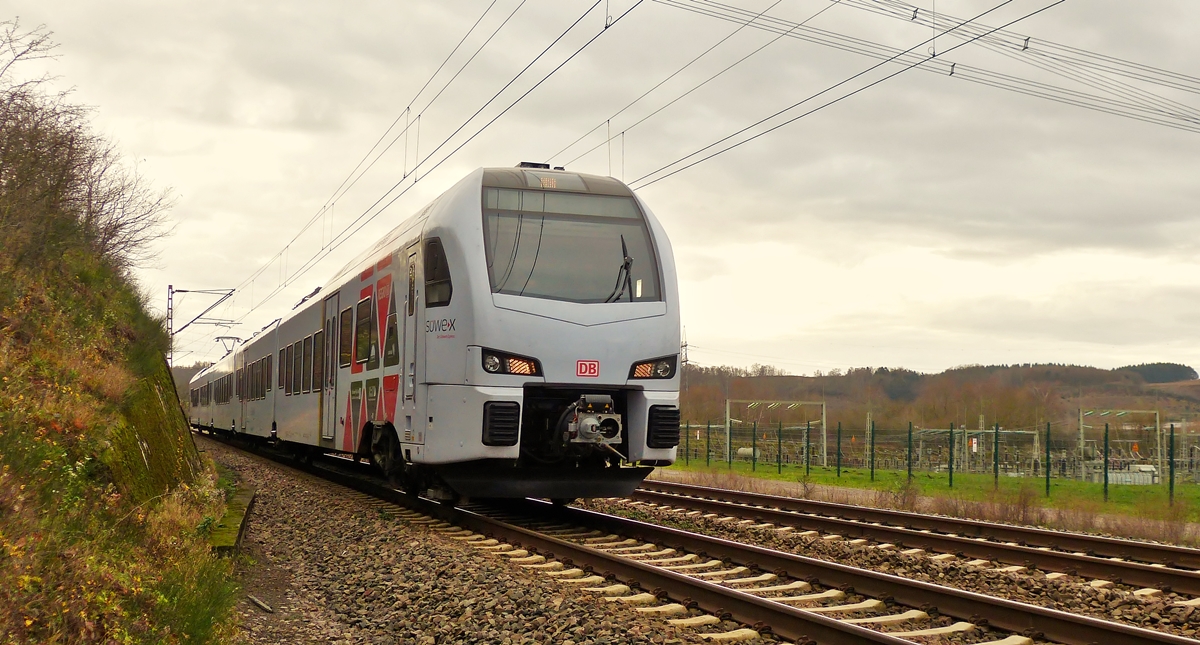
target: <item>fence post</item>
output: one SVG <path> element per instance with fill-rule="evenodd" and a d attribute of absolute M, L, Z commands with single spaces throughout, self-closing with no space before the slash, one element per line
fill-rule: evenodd
<path fill-rule="evenodd" d="M 733 435 L 731 422 L 727 419 L 727 421 L 729 432 L 726 433 L 727 441 L 726 449 L 727 457 L 727 466 L 729 470 L 732 470 L 733 444 Z"/>
<path fill-rule="evenodd" d="M 778 423 L 777 436 L 777 474 L 782 474 L 782 423 L 781 419 Z"/>
<path fill-rule="evenodd" d="M 1051 470 L 1050 466 L 1051 454 L 1050 444 L 1051 436 L 1051 426 L 1049 421 L 1046 425 L 1045 444 L 1045 461 L 1044 465 L 1045 477 L 1045 491 L 1047 498 L 1050 497 L 1050 489 L 1051 483 L 1050 479 L 1051 475 Z"/>
<path fill-rule="evenodd" d="M 687 421 L 685 428 L 685 465 L 690 465 L 690 421 Z"/>
<path fill-rule="evenodd" d="M 955 425 L 952 421 L 950 425 L 949 436 L 949 457 L 948 461 L 949 483 L 949 488 L 953 489 L 954 457 L 954 439 Z"/>
<path fill-rule="evenodd" d="M 1175 483 L 1175 461 L 1174 457 L 1175 439 L 1175 430 L 1173 422 L 1170 426 L 1170 438 L 1168 448 L 1168 452 L 1169 488 L 1169 504 L 1173 506 Z"/>
<path fill-rule="evenodd" d="M 842 432 L 841 423 L 839 421 L 837 430 L 836 449 L 836 476 L 840 478 L 841 464 L 841 430 Z"/>
<path fill-rule="evenodd" d="M 870 424 L 870 433 L 869 456 L 870 479 L 871 483 L 875 481 L 875 424 L 873 419 Z"/>
<path fill-rule="evenodd" d="M 994 489 L 998 489 L 999 461 L 999 425 L 997 421 L 994 427 L 994 440 L 993 451 L 994 473 Z"/>
<path fill-rule="evenodd" d="M 912 476 L 912 433 L 913 425 L 911 420 L 908 425 L 907 465 L 907 477 L 911 482 Z"/>
<path fill-rule="evenodd" d="M 806 422 L 805 447 L 805 474 L 807 477 L 810 473 L 811 455 L 811 439 L 810 434 L 811 426 L 811 422 Z"/>
<path fill-rule="evenodd" d="M 1109 480 L 1108 473 L 1109 451 L 1109 425 L 1107 422 L 1105 425 L 1104 437 L 1103 456 L 1104 463 L 1103 466 L 1103 498 L 1106 503 L 1109 499 L 1108 488 Z"/>
<path fill-rule="evenodd" d="M 711 420 L 706 420 L 706 467 L 711 467 Z"/>
<path fill-rule="evenodd" d="M 752 450 L 751 454 L 752 458 L 752 471 L 756 470 L 757 452 L 756 444 L 757 442 L 757 421 L 754 421 L 752 428 Z"/>

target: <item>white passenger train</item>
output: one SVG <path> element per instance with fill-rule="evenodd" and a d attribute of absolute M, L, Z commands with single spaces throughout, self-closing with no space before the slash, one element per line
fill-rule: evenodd
<path fill-rule="evenodd" d="M 514 168 L 486 168 L 471 173 L 360 256 L 291 313 L 192 379 L 190 422 L 199 428 L 285 442 L 304 453 L 341 452 L 368 458 L 411 490 L 432 490 L 448 496 L 573 498 L 628 495 L 654 467 L 673 462 L 679 438 L 678 359 L 680 332 L 677 283 L 671 247 L 663 229 L 646 205 L 620 181 L 527 163 Z"/>

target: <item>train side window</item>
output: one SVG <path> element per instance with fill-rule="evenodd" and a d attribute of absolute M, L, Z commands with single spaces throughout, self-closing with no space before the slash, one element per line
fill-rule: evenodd
<path fill-rule="evenodd" d="M 281 385 L 284 389 L 285 395 L 291 395 L 293 392 L 292 383 L 293 369 L 292 371 L 293 346 L 289 345 L 281 354 L 286 355 L 280 359 L 283 363 L 281 366 L 281 377 L 282 381 Z"/>
<path fill-rule="evenodd" d="M 265 391 L 267 391 L 271 391 L 272 381 L 272 373 L 273 355 L 269 355 L 264 358 L 266 375 L 264 379 L 266 386 Z M 264 391 L 264 397 L 266 396 Z"/>
<path fill-rule="evenodd" d="M 340 313 L 339 332 L 339 366 L 343 368 L 351 365 L 353 361 L 352 350 L 353 352 L 353 313 L 352 308 L 348 307 Z"/>
<path fill-rule="evenodd" d="M 291 366 L 292 374 L 291 389 L 293 394 L 298 394 L 301 392 L 303 361 L 303 341 L 297 341 L 292 345 L 293 349 L 291 355 L 293 362 Z"/>
<path fill-rule="evenodd" d="M 286 391 L 286 366 L 288 363 L 286 356 L 287 348 L 283 348 L 279 350 L 279 356 L 280 370 L 278 376 L 278 384 L 277 384 L 281 391 Z"/>
<path fill-rule="evenodd" d="M 438 307 L 450 305 L 452 291 L 451 276 L 440 239 L 436 238 L 431 238 L 426 241 L 424 263 L 426 303 L 426 307 Z"/>
<path fill-rule="evenodd" d="M 244 384 L 244 368 L 240 368 L 237 370 L 236 383 L 236 394 L 239 400 L 243 400 Z"/>
<path fill-rule="evenodd" d="M 312 388 L 313 358 L 313 350 L 314 348 L 312 335 L 303 339 L 302 388 L 303 392 L 310 392 Z"/>
<path fill-rule="evenodd" d="M 372 300 L 370 296 L 362 300 L 356 305 L 355 342 L 355 363 L 365 363 L 370 357 L 372 344 L 371 339 L 371 312 Z"/>
<path fill-rule="evenodd" d="M 264 367 L 264 361 L 261 359 L 255 362 L 255 393 L 255 399 L 259 399 L 263 398 L 264 385 L 263 381 Z"/>
<path fill-rule="evenodd" d="M 319 330 L 313 336 L 313 345 L 312 354 L 313 358 L 312 385 L 314 391 L 320 391 L 322 387 L 324 376 L 324 367 L 326 355 L 325 344 L 325 334 L 324 330 Z"/>
<path fill-rule="evenodd" d="M 407 309 L 407 315 L 412 316 L 415 312 L 415 297 L 416 299 L 415 288 L 416 279 L 415 272 L 415 259 L 411 258 L 408 265 L 408 286 Z"/>
<path fill-rule="evenodd" d="M 386 326 L 386 337 L 384 342 L 383 357 L 383 363 L 385 367 L 397 366 L 400 362 L 397 314 L 393 313 L 388 316 Z"/>

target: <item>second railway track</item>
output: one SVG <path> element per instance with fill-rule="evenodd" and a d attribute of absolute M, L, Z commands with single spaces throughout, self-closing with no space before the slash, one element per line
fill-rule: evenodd
<path fill-rule="evenodd" d="M 1179 567 L 1200 563 L 1200 550 L 1183 547 L 929 515 L 783 497 L 652 480 L 632 495 L 635 500 L 766 522 L 850 538 L 861 538 L 895 545 L 1073 575 L 1148 589 L 1200 596 L 1200 571 Z"/>

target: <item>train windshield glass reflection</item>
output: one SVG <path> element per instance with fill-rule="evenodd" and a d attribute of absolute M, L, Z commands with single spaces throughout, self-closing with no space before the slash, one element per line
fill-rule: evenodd
<path fill-rule="evenodd" d="M 624 197 L 488 188 L 484 191 L 484 218 L 488 267 L 492 292 L 584 303 L 646 301 L 660 300 L 657 264 L 645 222 L 633 199 Z M 626 277 L 622 242 L 631 261 Z"/>

